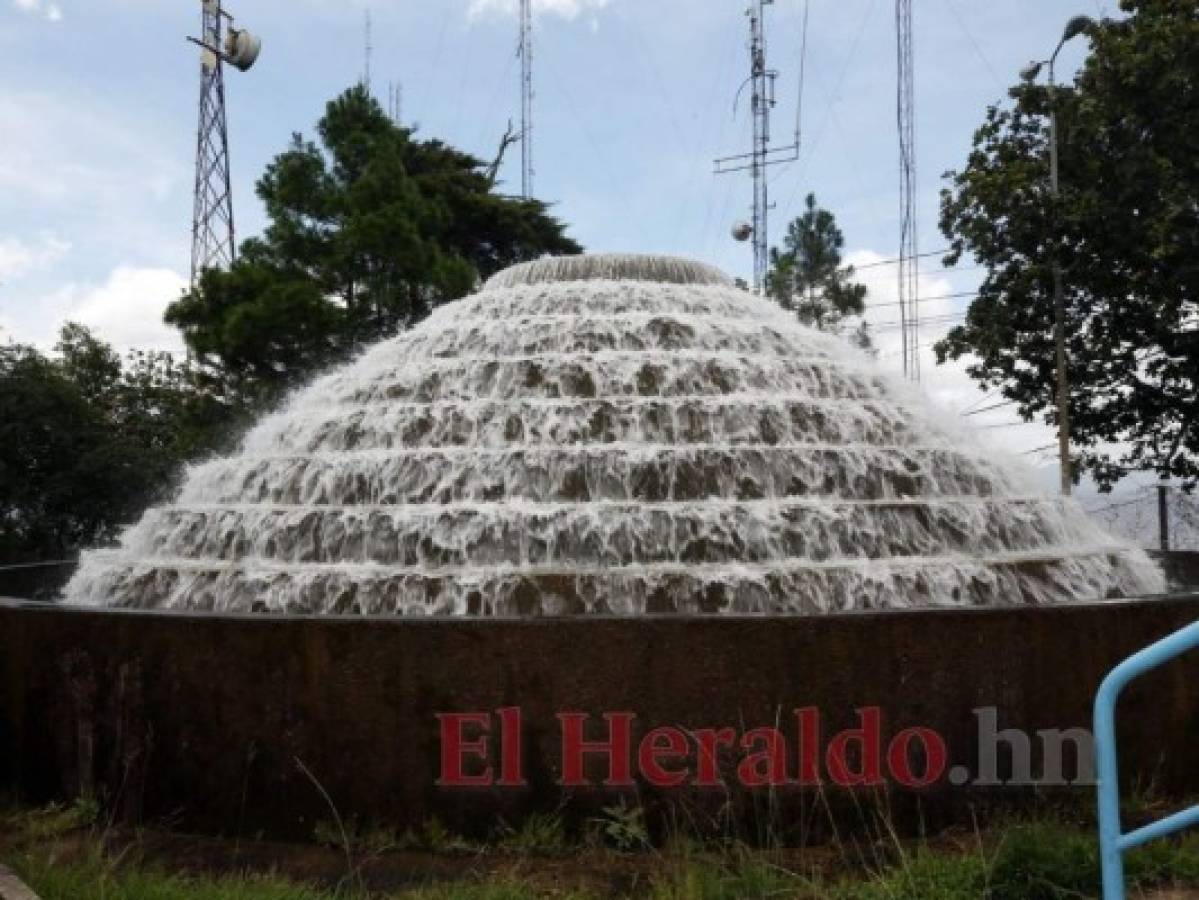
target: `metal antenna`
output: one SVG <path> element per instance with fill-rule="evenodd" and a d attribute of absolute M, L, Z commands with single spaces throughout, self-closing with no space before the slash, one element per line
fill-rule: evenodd
<path fill-rule="evenodd" d="M 193 286 L 202 269 L 229 266 L 235 258 L 235 239 L 222 60 L 217 53 L 204 48 L 201 63 L 201 85 L 194 199 L 191 280 Z M 220 0 L 202 0 L 202 36 L 205 44 L 219 48 L 222 42 L 223 22 Z"/>
<path fill-rule="evenodd" d="M 401 124 L 402 112 L 402 82 L 389 82 L 389 94 L 388 113 L 394 124 Z"/>
<path fill-rule="evenodd" d="M 372 93 L 372 79 L 371 68 L 373 48 L 372 43 L 372 21 L 370 8 L 365 10 L 365 28 L 364 35 L 365 39 L 364 52 L 364 76 L 363 85 L 368 95 Z"/>
<path fill-rule="evenodd" d="M 715 159 L 715 174 L 749 171 L 753 180 L 752 224 L 748 229 L 735 225 L 734 236 L 741 239 L 741 235 L 752 237 L 754 260 L 754 290 L 763 293 L 768 265 L 768 214 L 771 207 L 768 196 L 767 170 L 770 166 L 798 160 L 799 147 L 798 130 L 793 143 L 783 146 L 770 148 L 770 111 L 776 105 L 775 84 L 778 72 L 767 67 L 764 22 L 765 7 L 772 4 L 774 0 L 752 0 L 747 12 L 750 22 L 750 75 L 738 91 L 738 98 L 747 83 L 752 87 L 752 149 L 749 153 Z"/>
<path fill-rule="evenodd" d="M 227 62 L 242 71 L 248 70 L 257 59 L 261 45 L 259 40 L 247 31 L 233 29 L 231 17 L 221 8 L 221 0 L 201 0 L 201 39 L 187 38 L 201 47 L 201 81 L 192 231 L 191 285 L 195 285 L 197 277 L 205 269 L 232 265 L 235 258 L 235 236 L 223 73 L 223 65 Z M 230 22 L 226 35 L 225 20 Z"/>
<path fill-rule="evenodd" d="M 897 120 L 899 140 L 900 194 L 900 244 L 898 264 L 900 322 L 902 337 L 903 369 L 905 376 L 914 381 L 920 381 L 918 267 L 919 254 L 917 241 L 915 128 L 914 123 L 914 91 L 911 0 L 896 0 L 896 11 L 898 88 L 897 93 Z"/>
<path fill-rule="evenodd" d="M 521 114 L 522 198 L 529 199 L 533 198 L 533 100 L 534 96 L 532 68 L 533 56 L 531 0 L 520 0 L 520 34 L 518 54 L 521 58 Z"/>

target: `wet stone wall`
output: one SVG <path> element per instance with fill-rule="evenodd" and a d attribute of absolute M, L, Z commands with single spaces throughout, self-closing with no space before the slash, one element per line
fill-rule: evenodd
<path fill-rule="evenodd" d="M 307 838 L 331 814 L 300 762 L 332 797 L 342 817 L 401 829 L 437 818 L 456 832 L 482 836 L 533 811 L 561 811 L 575 828 L 618 799 L 643 804 L 653 827 L 681 813 L 700 827 L 753 838 L 769 815 L 783 835 L 816 839 L 830 818 L 823 804 L 850 823 L 880 798 L 899 827 L 918 828 L 965 821 L 986 806 L 1032 803 L 1032 788 L 953 786 L 946 777 L 928 788 L 838 788 L 822 767 L 824 799 L 810 786 L 743 787 L 722 748 L 719 787 L 697 785 L 694 746 L 681 761 L 660 757 L 664 767 L 691 773 L 679 787 L 657 786 L 638 763 L 638 743 L 655 727 L 673 727 L 693 737 L 703 728 L 732 728 L 738 738 L 756 727 L 777 727 L 784 739 L 788 779 L 797 780 L 802 742 L 796 710 L 818 711 L 822 749 L 843 729 L 861 725 L 859 709 L 878 709 L 884 743 L 907 727 L 931 728 L 945 741 L 951 765 L 977 770 L 980 737 L 977 708 L 995 708 L 998 727 L 1036 731 L 1089 725 L 1092 696 L 1103 674 L 1123 657 L 1199 616 L 1199 599 L 1177 598 L 1087 605 L 794 617 L 665 617 L 513 620 L 411 620 L 322 617 L 217 616 L 0 603 L 0 791 L 34 803 L 86 794 L 98 796 L 122 818 L 219 833 Z M 1199 791 L 1199 659 L 1188 659 L 1135 685 L 1121 706 L 1123 775 L 1180 796 Z M 494 783 L 505 775 L 497 710 L 516 708 L 520 716 L 515 785 L 446 785 L 445 714 L 484 713 L 492 729 L 488 755 Z M 587 755 L 581 785 L 563 786 L 563 714 L 584 713 L 587 740 L 607 737 L 603 714 L 628 714 L 632 785 L 604 786 L 607 758 Z M 483 763 L 462 746 L 463 776 L 480 775 Z M 1072 802 L 1090 804 L 1089 786 L 1065 790 Z M 460 736 L 476 741 L 481 728 L 467 723 Z"/>

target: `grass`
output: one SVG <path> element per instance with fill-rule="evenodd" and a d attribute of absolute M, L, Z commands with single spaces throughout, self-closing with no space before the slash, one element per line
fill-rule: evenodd
<path fill-rule="evenodd" d="M 120 863 L 97 850 L 83 859 L 75 858 L 68 862 L 57 858 L 52 854 L 28 854 L 10 861 L 14 870 L 43 900 L 327 900 L 333 895 L 304 887 L 286 879 L 259 875 L 242 875 L 215 877 L 187 877 Z"/>
<path fill-rule="evenodd" d="M 455 849 L 461 843 L 439 823 L 429 823 L 421 836 L 422 854 L 446 862 L 442 875 L 414 884 L 384 889 L 359 876 L 321 885 L 289 879 L 282 871 L 216 873 L 190 870 L 146 853 L 146 836 L 133 833 L 114 839 L 90 804 L 74 804 L 0 816 L 0 860 L 13 868 L 44 900 L 520 900 L 537 897 L 588 900 L 617 896 L 653 900 L 744 900 L 748 898 L 797 898 L 803 900 L 1050 900 L 1096 896 L 1099 890 L 1098 855 L 1093 831 L 1050 819 L 957 838 L 909 843 L 896 840 L 875 855 L 878 862 L 852 864 L 844 851 L 838 865 L 802 850 L 754 850 L 741 845 L 713 847 L 687 844 L 685 852 L 585 847 L 569 840 L 559 815 L 535 816 L 467 854 Z M 1127 856 L 1128 881 L 1132 891 L 1199 886 L 1199 834 L 1154 843 Z M 615 817 L 635 832 L 637 820 Z M 396 851 L 380 846 L 379 857 Z"/>

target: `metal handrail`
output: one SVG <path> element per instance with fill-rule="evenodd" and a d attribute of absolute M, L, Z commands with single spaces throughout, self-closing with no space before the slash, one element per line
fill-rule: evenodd
<path fill-rule="evenodd" d="M 1109 673 L 1102 683 L 1096 696 L 1094 713 L 1101 865 L 1104 900 L 1125 900 L 1124 853 L 1133 848 L 1191 826 L 1199 825 L 1199 805 L 1128 833 L 1123 833 L 1121 823 L 1115 717 L 1116 704 L 1123 689 L 1136 678 L 1173 660 L 1191 650 L 1199 648 L 1199 623 L 1195 623 L 1131 656 Z"/>

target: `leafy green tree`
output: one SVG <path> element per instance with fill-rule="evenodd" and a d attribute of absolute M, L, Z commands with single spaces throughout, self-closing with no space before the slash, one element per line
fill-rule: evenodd
<path fill-rule="evenodd" d="M 68 557 L 81 547 L 111 540 L 121 525 L 131 522 L 147 504 L 170 489 L 183 462 L 228 445 L 243 419 L 239 409 L 219 396 L 195 369 L 165 353 L 132 353 L 124 360 L 80 325 L 65 326 L 52 358 L 27 345 L 0 345 L 0 562 L 22 562 Z"/>
<path fill-rule="evenodd" d="M 18 345 L 0 346 L 0 560 L 12 563 L 64 557 L 75 547 L 103 532 L 104 511 L 119 501 L 124 462 L 112 449 L 112 438 L 103 416 L 89 403 L 82 390 L 57 367 L 32 348 Z"/>
<path fill-rule="evenodd" d="M 319 144 L 295 134 L 291 146 L 271 162 L 256 187 L 270 222 L 262 237 L 246 241 L 231 271 L 204 271 L 197 287 L 170 306 L 165 319 L 180 328 L 196 358 L 224 376 L 268 395 L 310 376 L 315 369 L 341 359 L 361 345 L 392 334 L 422 319 L 435 305 L 467 294 L 481 279 L 511 264 L 543 255 L 581 252 L 543 202 L 500 195 L 482 161 L 435 140 L 417 140 L 412 130 L 395 124 L 360 85 L 330 102 L 317 128 Z"/>
<path fill-rule="evenodd" d="M 963 170 L 949 173 L 951 185 L 942 192 L 941 229 L 952 244 L 948 265 L 969 252 L 987 272 L 963 323 L 935 347 L 940 361 L 967 356 L 969 373 L 985 388 L 999 388 L 1024 418 L 1054 423 L 1053 260 L 1063 264 L 1072 444 L 1077 455 L 1075 471 L 1089 471 L 1104 488 L 1131 470 L 1150 470 L 1194 484 L 1199 472 L 1199 76 L 1199 6 L 1174 0 L 1121 0 L 1127 19 L 1099 23 L 1089 34 L 1093 47 L 1073 85 L 1056 88 L 1024 83 L 1011 89 L 1012 105 L 989 108 Z M 1049 186 L 1048 114 L 1055 103 L 1059 122 L 1060 194 L 1055 200 Z"/>
<path fill-rule="evenodd" d="M 824 331 L 842 332 L 846 326 L 845 318 L 863 315 L 868 290 L 864 285 L 852 281 L 854 268 L 841 265 L 844 237 L 831 212 L 818 206 L 814 193 L 806 196 L 804 213 L 789 224 L 783 242 L 783 249 L 771 248 L 765 291 L 784 308 L 793 312 L 802 323 Z M 851 334 L 852 341 L 865 348 L 870 347 L 870 336 L 865 324 L 861 323 Z"/>

